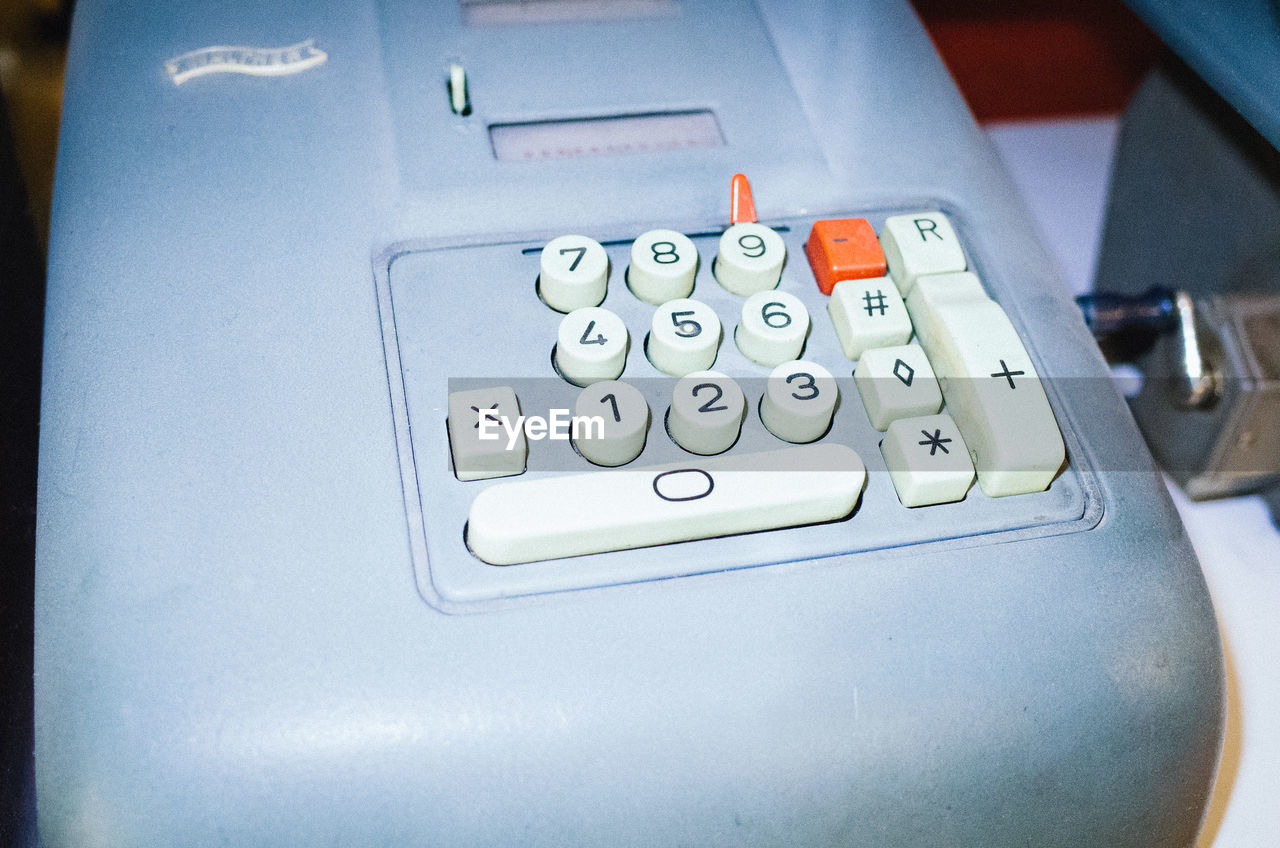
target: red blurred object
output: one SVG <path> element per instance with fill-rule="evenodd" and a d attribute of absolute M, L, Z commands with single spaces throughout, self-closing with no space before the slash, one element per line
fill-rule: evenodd
<path fill-rule="evenodd" d="M 1036 0 L 913 0 L 936 46 L 979 121 L 1020 120 L 1121 111 L 1162 49 L 1160 41 L 1120 0 L 1081 0 L 1071 3 Z"/>

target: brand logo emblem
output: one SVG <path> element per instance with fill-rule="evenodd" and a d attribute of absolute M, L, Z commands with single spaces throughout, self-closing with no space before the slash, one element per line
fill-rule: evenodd
<path fill-rule="evenodd" d="M 190 51 L 165 62 L 165 69 L 176 86 L 193 78 L 214 73 L 236 73 L 260 76 L 278 76 L 297 73 L 323 64 L 328 58 L 327 53 L 315 47 L 313 38 L 294 45 L 276 48 L 262 48 L 242 46 L 212 46 Z"/>

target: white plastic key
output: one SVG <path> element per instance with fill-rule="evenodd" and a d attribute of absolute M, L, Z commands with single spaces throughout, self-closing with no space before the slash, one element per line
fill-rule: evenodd
<path fill-rule="evenodd" d="M 455 475 L 459 480 L 468 481 L 521 474 L 525 471 L 527 456 L 527 443 L 523 428 L 517 428 L 520 416 L 518 400 L 511 387 L 493 387 L 451 393 L 448 398 L 448 417 L 447 426 Z M 511 431 L 515 433 L 513 443 Z"/>
<path fill-rule="evenodd" d="M 769 376 L 760 407 L 761 420 L 769 431 L 779 438 L 792 443 L 809 443 L 821 437 L 829 428 L 838 398 L 837 382 L 826 369 L 816 363 L 803 360 L 796 360 L 778 365 Z"/>
<path fill-rule="evenodd" d="M 919 345 L 903 345 L 869 350 L 863 353 L 854 372 L 854 380 L 871 424 L 878 430 L 885 431 L 894 419 L 938 413 L 942 403 L 942 395 L 932 368 L 924 350 Z"/>
<path fill-rule="evenodd" d="M 717 256 L 714 263 L 714 275 L 720 285 L 733 294 L 745 296 L 775 288 L 778 284 L 786 257 L 786 248 L 781 236 L 771 228 L 757 223 L 738 223 L 729 227 L 721 236 Z"/>
<path fill-rule="evenodd" d="M 807 309 L 797 296 L 785 291 L 763 291 L 750 296 L 743 305 L 740 320 L 735 333 L 736 344 L 748 359 L 771 368 L 785 362 L 800 358 L 810 326 L 810 319 Z"/>
<path fill-rule="evenodd" d="M 579 308 L 599 305 L 606 297 L 609 266 L 608 254 L 598 242 L 588 237 L 579 235 L 567 235 L 555 238 L 544 247 L 540 257 L 539 290 L 544 301 L 555 310 L 567 313 Z"/>
<path fill-rule="evenodd" d="M 598 381 L 615 379 L 623 372 L 629 341 L 628 332 L 622 320 L 611 311 L 598 307 L 585 307 L 573 311 L 563 318 L 559 326 L 554 362 L 562 375 L 574 385 L 585 386 Z"/>
<path fill-rule="evenodd" d="M 828 306 L 828 311 L 846 357 L 851 360 L 856 360 L 869 349 L 907 344 L 912 334 L 912 325 L 904 303 L 892 279 L 885 277 L 847 280 L 835 284 Z"/>
<path fill-rule="evenodd" d="M 702 371 L 688 375 L 677 382 L 673 390 L 672 401 L 667 418 L 667 428 L 674 441 L 687 451 L 702 455 L 710 455 L 724 452 L 737 441 L 745 415 L 745 397 L 740 387 L 732 378 L 714 371 Z"/>
<path fill-rule="evenodd" d="M 937 374 L 946 403 L 972 454 L 982 490 L 991 497 L 1042 491 L 1051 483 L 1065 460 L 1065 447 L 1053 413 L 1032 362 L 1002 307 L 987 297 L 975 275 L 965 273 L 920 277 L 907 300 L 919 338 Z"/>
<path fill-rule="evenodd" d="M 686 297 L 664 303 L 654 313 L 647 342 L 646 355 L 655 367 L 667 374 L 678 377 L 697 371 L 709 369 L 715 361 L 722 335 L 721 324 L 715 311 L 701 302 Z"/>
<path fill-rule="evenodd" d="M 610 467 L 623 465 L 635 459 L 644 449 L 650 422 L 650 409 L 642 393 L 631 385 L 617 381 L 602 381 L 583 389 L 576 401 L 574 411 L 575 420 L 588 422 L 581 433 L 572 433 L 573 443 L 583 457 L 594 464 Z M 599 426 L 591 423 L 599 418 Z"/>
<path fill-rule="evenodd" d="M 881 444 L 881 451 L 900 500 L 905 506 L 914 507 L 953 502 L 964 498 L 974 478 L 974 467 L 962 435 L 949 414 L 941 414 L 922 417 L 899 419 L 890 425 Z"/>
<path fill-rule="evenodd" d="M 967 267 L 963 249 L 947 217 L 939 211 L 927 211 L 912 214 L 893 216 L 886 220 L 880 238 L 890 273 L 904 297 L 908 295 L 921 275 L 964 271 Z"/>
<path fill-rule="evenodd" d="M 708 459 L 694 459 L 661 466 L 529 480 L 491 486 L 478 494 L 471 506 L 466 539 L 473 553 L 487 564 L 504 565 L 621 550 L 823 522 L 843 518 L 856 508 L 867 475 L 860 456 L 848 446 L 830 443 Z"/>
<path fill-rule="evenodd" d="M 699 263 L 699 258 L 695 245 L 687 236 L 672 230 L 658 229 L 643 233 L 633 242 L 627 280 L 630 289 L 641 300 L 656 306 L 675 299 L 687 297 L 692 292 Z"/>

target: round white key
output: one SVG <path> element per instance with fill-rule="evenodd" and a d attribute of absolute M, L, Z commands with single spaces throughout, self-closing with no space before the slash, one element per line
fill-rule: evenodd
<path fill-rule="evenodd" d="M 579 235 L 565 235 L 553 239 L 542 250 L 540 262 L 539 290 L 544 301 L 555 310 L 566 313 L 582 307 L 599 305 L 606 295 L 609 266 L 608 254 L 598 242 L 588 237 Z"/>
<path fill-rule="evenodd" d="M 715 361 L 722 334 L 721 324 L 714 310 L 699 301 L 684 298 L 666 302 L 655 311 L 646 350 L 649 359 L 656 368 L 672 376 L 681 377 L 693 372 L 709 369 Z"/>
<path fill-rule="evenodd" d="M 642 300 L 656 306 L 671 300 L 686 297 L 692 292 L 699 259 L 695 245 L 686 235 L 670 230 L 659 229 L 646 232 L 637 238 L 632 245 L 630 266 L 627 275 L 628 284 L 634 294 Z"/>
<path fill-rule="evenodd" d="M 750 296 L 743 305 L 740 321 L 735 334 L 736 343 L 743 354 L 756 363 L 770 367 L 799 358 L 810 326 L 810 317 L 804 304 L 794 295 L 784 291 L 763 291 Z"/>
<path fill-rule="evenodd" d="M 778 284 L 786 256 L 786 248 L 780 235 L 769 227 L 756 223 L 737 223 L 728 228 L 720 238 L 718 254 L 714 264 L 714 275 L 721 286 L 732 293 L 745 296 L 775 288 Z"/>
<path fill-rule="evenodd" d="M 821 437 L 829 428 L 838 397 L 838 388 L 835 380 L 829 372 L 819 364 L 803 360 L 796 360 L 778 365 L 770 374 L 760 408 L 761 419 L 767 429 L 779 438 L 792 443 L 809 443 Z"/>
<path fill-rule="evenodd" d="M 620 318 L 608 310 L 598 307 L 585 307 L 573 311 L 564 317 L 560 323 L 555 354 L 555 363 L 563 377 L 575 385 L 584 386 L 600 381 L 616 379 L 623 371 L 629 340 L 628 331 Z"/>
<path fill-rule="evenodd" d="M 631 385 L 616 381 L 602 381 L 585 388 L 579 395 L 574 408 L 574 420 L 587 420 L 582 429 L 571 432 L 573 444 L 586 459 L 595 464 L 610 467 L 623 465 L 632 461 L 641 453 L 645 445 L 650 419 L 650 409 L 642 393 Z"/>
<path fill-rule="evenodd" d="M 726 375 L 712 371 L 703 371 L 688 375 L 676 383 L 667 421 L 668 431 L 677 444 L 689 452 L 702 455 L 722 453 L 736 442 L 746 411 L 745 398 L 738 384 Z"/>

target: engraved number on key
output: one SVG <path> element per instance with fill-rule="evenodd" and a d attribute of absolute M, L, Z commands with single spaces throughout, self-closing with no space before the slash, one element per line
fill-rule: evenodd
<path fill-rule="evenodd" d="M 722 398 L 724 393 L 722 388 L 718 385 L 714 383 L 702 383 L 694 386 L 691 391 L 692 394 L 696 399 L 702 389 L 709 389 L 715 392 L 713 397 L 704 404 L 698 408 L 698 411 L 707 413 L 728 410 L 728 405 L 713 405 Z"/>
<path fill-rule="evenodd" d="M 595 339 L 588 339 L 588 336 L 596 326 L 596 322 L 592 319 L 588 324 L 583 333 L 579 343 L 583 345 L 596 344 L 603 345 L 607 343 L 606 337 L 601 333 L 597 333 Z"/>
<path fill-rule="evenodd" d="M 676 335 L 686 338 L 692 338 L 701 334 L 702 330 L 702 325 L 698 322 L 692 319 L 687 319 L 681 320 L 681 316 L 691 316 L 697 314 L 691 310 L 685 310 L 683 311 L 676 311 L 671 313 L 671 318 L 674 325 Z"/>
<path fill-rule="evenodd" d="M 679 261 L 679 257 L 676 246 L 673 242 L 667 241 L 660 241 L 652 243 L 651 247 L 654 261 L 660 264 L 672 264 Z M 658 250 L 661 245 L 664 249 Z"/>
<path fill-rule="evenodd" d="M 574 259 L 568 270 L 571 272 L 576 270 L 583 257 L 587 251 L 587 247 L 583 246 L 561 249 L 559 252 L 562 256 L 568 253 L 576 253 L 577 255 Z"/>
<path fill-rule="evenodd" d="M 765 324 L 772 328 L 779 329 L 789 326 L 792 322 L 792 316 L 785 310 L 785 304 L 775 301 L 764 304 L 761 310 L 761 316 Z M 778 307 L 772 311 L 770 311 L 771 307 Z"/>
<path fill-rule="evenodd" d="M 744 255 L 751 258 L 758 258 L 766 252 L 766 247 L 764 239 L 760 235 L 754 234 L 745 234 L 738 239 L 738 243 L 743 249 Z"/>
<path fill-rule="evenodd" d="M 711 494 L 714 488 L 714 480 L 710 474 L 702 469 L 690 468 L 686 469 L 678 469 L 667 471 L 657 475 L 653 480 L 652 485 L 654 491 L 661 499 L 671 502 L 683 502 L 701 499 Z M 664 494 L 659 484 L 662 480 L 673 475 L 701 475 L 705 480 L 705 489 L 694 494 L 679 496 L 675 494 Z"/>
<path fill-rule="evenodd" d="M 819 395 L 819 391 L 816 385 L 816 380 L 814 376 L 805 372 L 799 372 L 790 374 L 785 381 L 789 384 L 798 379 L 804 379 L 808 381 L 797 387 L 801 390 L 808 390 L 808 394 L 802 395 L 796 392 L 792 392 L 792 396 L 798 400 L 806 401 L 814 399 Z"/>
<path fill-rule="evenodd" d="M 600 403 L 608 402 L 612 408 L 612 414 L 615 422 L 621 422 L 621 418 L 620 413 L 615 395 L 611 393 L 605 395 L 600 399 Z"/>

